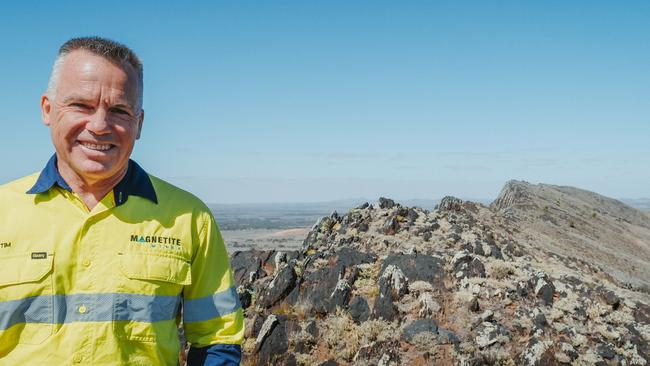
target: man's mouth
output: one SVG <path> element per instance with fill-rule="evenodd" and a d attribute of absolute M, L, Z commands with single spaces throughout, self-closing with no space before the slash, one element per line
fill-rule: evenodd
<path fill-rule="evenodd" d="M 116 146 L 112 144 L 102 144 L 83 142 L 79 142 L 82 146 L 88 149 L 96 151 L 107 151 Z"/>

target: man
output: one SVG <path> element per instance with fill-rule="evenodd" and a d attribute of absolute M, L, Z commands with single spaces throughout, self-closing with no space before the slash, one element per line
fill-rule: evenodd
<path fill-rule="evenodd" d="M 0 187 L 0 365 L 177 365 L 179 352 L 177 324 L 181 306 L 185 335 L 190 345 L 188 365 L 226 365 L 239 364 L 243 334 L 243 317 L 223 241 L 209 209 L 195 197 L 147 173 L 129 158 L 141 131 L 144 117 L 142 106 L 143 79 L 142 66 L 137 56 L 127 47 L 106 39 L 93 37 L 72 39 L 63 45 L 54 64 L 47 92 L 41 97 L 42 119 L 50 129 L 55 153 L 41 172 Z"/>

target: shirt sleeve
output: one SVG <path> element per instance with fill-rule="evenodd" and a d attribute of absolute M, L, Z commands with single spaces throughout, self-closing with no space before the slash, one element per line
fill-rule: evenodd
<path fill-rule="evenodd" d="M 243 339 L 244 329 L 243 314 L 224 242 L 213 216 L 209 213 L 204 213 L 199 225 L 199 231 L 197 237 L 195 250 L 191 265 L 191 284 L 185 287 L 183 293 L 183 319 L 186 338 L 193 348 L 202 348 L 218 344 L 225 345 L 240 345 Z M 218 346 L 214 351 L 219 352 Z"/>

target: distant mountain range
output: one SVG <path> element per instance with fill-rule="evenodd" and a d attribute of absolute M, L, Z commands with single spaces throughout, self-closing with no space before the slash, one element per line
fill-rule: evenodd
<path fill-rule="evenodd" d="M 619 200 L 632 207 L 639 209 L 646 210 L 650 210 L 650 198 L 638 198 L 634 199 L 624 198 Z"/>
<path fill-rule="evenodd" d="M 256 203 L 234 204 L 209 204 L 222 230 L 265 229 L 286 229 L 298 227 L 311 227 L 321 216 L 326 216 L 335 211 L 341 214 L 347 213 L 350 209 L 358 206 L 365 202 L 374 203 L 378 199 L 358 198 L 323 202 L 291 203 Z M 396 201 L 405 206 L 412 207 L 418 207 L 432 211 L 439 203 L 441 199 L 406 199 Z M 638 198 L 636 199 L 620 199 L 620 201 L 632 207 L 646 211 L 650 211 L 650 198 Z M 488 206 L 494 200 L 485 198 L 462 198 L 468 201 L 476 202 Z"/>

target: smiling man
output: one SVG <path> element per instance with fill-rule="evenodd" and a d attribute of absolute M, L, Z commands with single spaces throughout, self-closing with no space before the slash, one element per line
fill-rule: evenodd
<path fill-rule="evenodd" d="M 191 345 L 188 365 L 239 365 L 243 332 L 243 317 L 223 241 L 210 210 L 197 198 L 147 173 L 130 158 L 135 142 L 140 136 L 144 118 L 142 106 L 143 84 L 142 64 L 134 53 L 124 45 L 102 38 L 73 38 L 62 46 L 55 61 L 47 91 L 41 98 L 42 120 L 50 129 L 55 152 L 42 171 L 0 187 L 0 265 L 4 271 L 0 279 L 0 365 L 177 365 L 179 353 L 177 327 L 181 312 L 186 338 Z"/>

